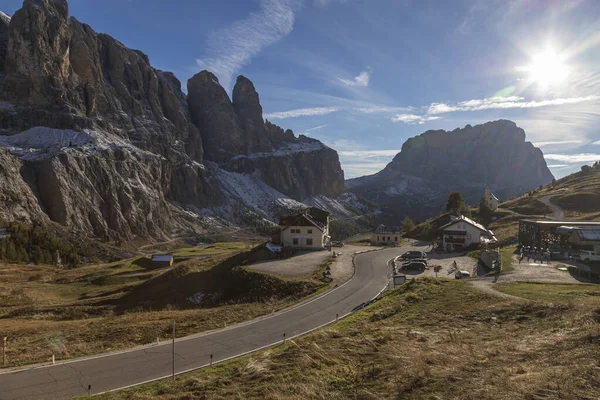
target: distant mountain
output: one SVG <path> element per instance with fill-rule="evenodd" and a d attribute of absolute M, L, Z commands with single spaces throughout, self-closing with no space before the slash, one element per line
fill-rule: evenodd
<path fill-rule="evenodd" d="M 187 97 L 181 90 L 181 84 L 173 74 L 153 68 L 144 52 L 130 49 L 108 35 L 96 33 L 91 27 L 69 17 L 67 0 L 25 0 L 22 7 L 11 18 L 0 12 L 0 221 L 56 222 L 77 233 L 108 239 L 157 238 L 179 231 L 210 229 L 227 224 L 242 224 L 254 221 L 275 220 L 278 212 L 315 199 L 336 209 L 345 209 L 335 198 L 344 192 L 344 176 L 336 152 L 316 140 L 287 131 L 263 119 L 259 98 L 252 83 L 244 77 L 238 77 L 231 101 L 214 75 L 204 70 L 189 80 Z M 339 201 L 355 202 L 355 197 L 342 196 Z"/>
<path fill-rule="evenodd" d="M 367 198 L 381 205 L 383 209 L 382 218 L 397 222 L 405 215 L 425 220 L 443 209 L 450 192 L 456 190 L 461 192 L 469 204 L 478 204 L 487 183 L 499 200 L 505 200 L 552 181 L 553 177 L 543 157 L 542 151 L 526 141 L 525 132 L 512 121 L 500 120 L 475 126 L 468 125 L 450 132 L 442 130 L 428 131 L 405 142 L 400 153 L 381 171 L 373 175 L 347 180 L 345 185 L 349 191 Z"/>

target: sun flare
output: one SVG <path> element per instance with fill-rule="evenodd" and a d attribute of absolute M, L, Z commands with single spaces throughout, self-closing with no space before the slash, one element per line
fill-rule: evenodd
<path fill-rule="evenodd" d="M 565 81 L 568 75 L 569 71 L 568 67 L 561 56 L 552 50 L 548 49 L 542 53 L 537 54 L 532 58 L 531 63 L 524 69 L 530 73 L 529 77 L 531 81 L 537 82 L 540 86 L 544 87 L 557 85 Z"/>

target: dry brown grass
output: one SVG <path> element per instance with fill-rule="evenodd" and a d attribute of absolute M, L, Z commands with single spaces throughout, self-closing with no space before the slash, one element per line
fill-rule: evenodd
<path fill-rule="evenodd" d="M 114 399 L 306 399 L 590 399 L 600 398 L 600 316 L 598 307 L 576 308 L 565 304 L 514 302 L 484 294 L 462 281 L 436 281 L 425 279 L 407 285 L 355 315 L 335 325 L 273 349 L 180 377 L 175 382 L 165 381 L 100 396 L 101 400 Z"/>
<path fill-rule="evenodd" d="M 136 265 L 133 259 L 117 263 L 89 266 L 71 270 L 64 270 L 49 266 L 0 265 L 0 336 L 9 338 L 8 366 L 12 366 L 49 361 L 54 353 L 58 360 L 104 352 L 153 343 L 158 338 L 167 339 L 172 320 L 177 320 L 177 336 L 183 336 L 254 318 L 285 307 L 326 286 L 319 282 L 281 279 L 270 275 L 238 269 L 232 274 L 232 266 L 224 265 L 224 261 L 249 246 L 244 243 L 224 243 L 201 249 L 182 249 L 189 259 L 171 268 L 148 270 Z M 187 298 L 200 291 L 213 294 L 213 300 L 200 306 L 193 305 Z M 238 288 L 237 297 L 228 296 L 226 283 L 234 279 Z M 242 294 L 242 289 L 248 281 L 253 290 Z"/>

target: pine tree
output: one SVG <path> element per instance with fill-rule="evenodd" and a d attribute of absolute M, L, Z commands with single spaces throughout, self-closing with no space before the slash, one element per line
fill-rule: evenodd
<path fill-rule="evenodd" d="M 412 219 L 408 216 L 406 216 L 402 223 L 402 228 L 403 232 L 408 232 L 412 231 L 415 227 L 415 224 Z"/>
<path fill-rule="evenodd" d="M 9 241 L 6 252 L 6 258 L 9 262 L 14 263 L 18 262 L 18 254 L 15 246 L 13 241 Z"/>
<path fill-rule="evenodd" d="M 465 209 L 466 205 L 463 197 L 461 193 L 457 191 L 450 193 L 446 207 L 446 210 L 454 214 L 456 214 Z"/>
<path fill-rule="evenodd" d="M 492 210 L 488 200 L 485 197 L 481 199 L 479 206 L 479 212 L 480 220 L 483 225 L 487 225 L 489 222 L 493 213 L 493 210 Z"/>

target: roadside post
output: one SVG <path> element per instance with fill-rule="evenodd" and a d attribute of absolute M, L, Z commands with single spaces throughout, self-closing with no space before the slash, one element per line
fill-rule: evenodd
<path fill-rule="evenodd" d="M 4 337 L 3 342 L 3 366 L 6 366 L 6 360 L 7 342 L 7 337 Z"/>
<path fill-rule="evenodd" d="M 172 379 L 175 380 L 175 322 L 173 319 L 172 326 Z"/>
<path fill-rule="evenodd" d="M 210 365 L 212 368 L 213 358 L 213 354 L 210 354 Z"/>

